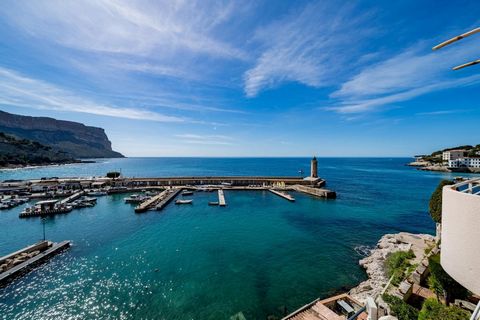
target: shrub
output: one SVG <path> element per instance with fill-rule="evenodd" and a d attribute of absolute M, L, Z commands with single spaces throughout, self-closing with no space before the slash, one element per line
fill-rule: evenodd
<path fill-rule="evenodd" d="M 444 305 L 433 298 L 425 300 L 423 304 L 422 308 L 418 316 L 418 320 L 464 320 L 469 319 L 470 315 L 468 311 L 462 309 L 456 306 L 451 306 L 449 307 Z"/>
<path fill-rule="evenodd" d="M 444 186 L 453 184 L 453 181 L 447 180 L 442 180 L 437 187 L 433 193 L 432 193 L 429 204 L 429 211 L 432 218 L 435 222 L 440 223 L 441 223 L 442 205 L 442 191 Z"/>
<path fill-rule="evenodd" d="M 409 252 L 402 251 L 394 252 L 388 256 L 385 262 L 386 271 L 388 276 L 393 278 L 391 282 L 393 285 L 397 285 L 405 278 L 406 272 L 411 266 L 409 260 L 415 257 L 415 256 L 412 250 L 407 251 Z"/>
<path fill-rule="evenodd" d="M 109 178 L 110 178 L 114 179 L 119 177 L 120 176 L 120 172 L 112 171 L 113 172 L 108 172 L 106 176 Z"/>
<path fill-rule="evenodd" d="M 389 305 L 392 312 L 399 320 L 417 320 L 418 316 L 418 310 L 411 306 L 401 299 L 395 296 L 384 294 L 382 297 L 385 302 Z"/>
<path fill-rule="evenodd" d="M 440 254 L 429 257 L 429 267 L 431 274 L 434 278 L 437 283 L 436 286 L 440 285 L 443 290 L 445 298 L 447 305 L 455 299 L 465 299 L 468 295 L 468 290 L 462 286 L 446 273 L 440 263 Z"/>

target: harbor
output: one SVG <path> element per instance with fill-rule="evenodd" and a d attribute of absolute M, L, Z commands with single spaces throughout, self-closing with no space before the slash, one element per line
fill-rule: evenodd
<path fill-rule="evenodd" d="M 267 190 L 276 195 L 291 202 L 295 202 L 295 198 L 287 192 L 300 192 L 314 197 L 330 199 L 336 198 L 336 192 L 324 188 L 326 181 L 318 176 L 317 161 L 314 157 L 311 161 L 311 171 L 309 177 L 267 177 L 255 176 L 181 177 L 137 178 L 125 177 L 109 178 L 105 177 L 91 178 L 57 178 L 34 180 L 5 181 L 0 184 L 0 191 L 6 202 L 15 201 L 15 206 L 33 199 L 44 199 L 25 208 L 20 214 L 20 218 L 35 217 L 68 213 L 75 209 L 95 206 L 97 197 L 125 193 L 131 193 L 129 197 L 124 198 L 125 202 L 138 204 L 134 210 L 137 214 L 151 210 L 161 210 L 171 202 L 181 191 L 182 197 L 190 196 L 197 192 L 211 192 L 217 189 L 218 201 L 209 201 L 208 205 L 212 206 L 217 205 L 223 207 L 227 205 L 225 197 L 225 190 L 237 191 L 246 190 Z M 185 199 L 174 202 L 178 204 L 193 204 L 193 199 Z"/>
<path fill-rule="evenodd" d="M 66 312 L 61 316 L 74 317 L 77 311 L 62 309 L 68 301 L 96 299 L 95 306 L 116 304 L 115 295 L 132 295 L 133 301 L 146 301 L 133 309 L 128 305 L 119 305 L 119 311 L 97 309 L 95 314 L 87 303 L 80 305 L 78 311 L 98 318 L 128 314 L 132 317 L 154 318 L 157 313 L 166 318 L 181 318 L 187 314 L 199 319 L 211 317 L 226 319 L 240 312 L 248 319 L 266 319 L 271 313 L 280 319 L 318 297 L 325 298 L 338 292 L 333 290 L 356 285 L 365 278 L 363 269 L 358 267 L 359 257 L 353 247 L 378 241 L 378 234 L 386 233 L 393 224 L 406 221 L 405 211 L 422 207 L 431 192 L 420 193 L 405 189 L 405 184 L 420 185 L 424 191 L 434 189 L 436 182 L 431 172 L 424 177 L 404 166 L 404 159 L 393 160 L 399 169 L 386 175 L 385 169 L 391 168 L 391 161 L 369 160 L 356 160 L 334 169 L 322 169 L 327 184 L 315 189 L 330 189 L 338 192 L 338 199 L 334 200 L 294 190 L 295 185 L 277 183 L 249 185 L 202 185 L 178 186 L 180 193 L 159 212 L 154 207 L 142 214 L 135 214 L 134 208 L 141 203 L 125 203 L 125 199 L 133 195 L 152 196 L 170 188 L 151 186 L 116 188 L 117 179 L 79 177 L 87 196 L 92 197 L 99 193 L 96 206 L 46 218 L 17 219 L 25 204 L 0 212 L 0 222 L 8 227 L 0 236 L 1 256 L 40 240 L 44 223 L 48 239 L 57 242 L 70 238 L 75 245 L 67 253 L 8 283 L 2 294 L 2 302 L 13 306 L 21 296 L 32 318 L 40 318 L 48 311 L 34 298 L 42 295 L 50 307 Z M 32 194 L 48 192 L 55 194 L 55 198 L 31 198 L 28 205 L 45 200 L 61 200 L 81 190 L 61 184 L 55 193 L 54 182 L 48 191 L 31 184 Z M 282 173 L 295 172 L 295 164 L 285 171 L 269 171 L 272 159 L 253 162 L 247 159 L 245 164 L 257 168 L 252 173 L 273 172 L 282 178 Z M 228 171 L 187 171 L 189 160 L 184 159 L 182 168 L 170 174 L 191 173 L 231 176 L 240 168 L 232 168 Z M 409 205 L 397 207 L 390 203 L 378 201 L 378 194 L 386 191 Z M 64 181 L 66 166 L 53 169 L 42 175 L 60 177 L 41 181 Z M 162 162 L 152 162 L 148 169 L 151 174 L 161 176 Z M 367 180 L 376 182 L 367 184 L 370 192 L 357 194 L 354 188 Z M 223 189 L 227 207 L 218 207 L 218 189 Z M 269 189 L 285 192 L 295 198 L 295 203 L 273 193 Z M 207 304 L 192 303 L 189 297 L 203 296 Z M 7 318 L 23 309 L 19 307 L 5 310 Z M 279 159 L 276 166 L 287 167 L 292 159 Z M 192 204 L 174 205 L 178 199 L 194 199 Z M 431 226 L 419 217 L 420 226 L 414 232 L 427 232 L 421 225 Z M 338 165 L 336 160 L 323 160 L 328 168 Z M 25 171 L 22 181 L 34 176 L 30 171 Z M 124 159 L 136 168 L 142 165 L 130 159 Z M 89 182 L 97 180 L 106 182 L 91 187 Z M 343 226 L 350 228 L 354 234 L 343 233 Z M 258 310 L 260 296 L 265 310 Z M 134 172 L 123 164 L 122 172 Z M 164 299 L 179 302 L 174 307 Z M 376 172 L 369 171 L 374 166 L 381 166 Z M 114 193 L 102 194 L 115 187 Z M 111 170 L 107 167 L 98 171 L 105 172 Z M 365 228 L 365 218 L 371 227 Z M 193 193 L 183 195 L 184 189 Z"/>

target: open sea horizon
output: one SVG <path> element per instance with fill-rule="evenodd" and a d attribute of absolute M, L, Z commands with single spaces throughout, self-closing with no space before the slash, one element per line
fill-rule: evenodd
<path fill-rule="evenodd" d="M 327 181 L 326 187 L 337 192 L 337 199 L 320 199 L 292 192 L 297 201 L 291 203 L 266 191 L 225 191 L 228 207 L 210 207 L 208 202 L 216 199 L 216 193 L 197 192 L 192 197 L 194 205 L 182 206 L 168 205 L 163 211 L 135 214 L 132 206 L 122 201 L 128 194 L 99 197 L 95 207 L 75 210 L 68 214 L 49 217 L 45 223 L 47 239 L 54 241 L 72 240 L 74 246 L 0 289 L 0 319 L 227 319 L 241 311 L 247 319 L 264 319 L 271 314 L 280 317 L 315 299 L 351 288 L 367 278 L 358 261 L 385 233 L 405 232 L 434 234 L 435 226 L 428 213 L 429 198 L 439 181 L 457 176 L 473 176 L 469 174 L 420 171 L 406 165 L 412 158 L 318 158 L 318 174 Z M 138 158 L 98 159 L 93 163 L 0 170 L 0 180 L 52 177 L 76 177 L 103 176 L 110 171 L 121 171 L 124 176 L 139 177 L 185 176 L 308 176 L 310 171 L 310 158 Z M 42 224 L 40 218 L 18 219 L 21 207 L 0 211 L 0 257 L 42 239 Z"/>

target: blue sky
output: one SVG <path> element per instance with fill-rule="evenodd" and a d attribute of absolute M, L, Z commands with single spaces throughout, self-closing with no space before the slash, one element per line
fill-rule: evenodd
<path fill-rule="evenodd" d="M 480 67 L 476 66 L 457 71 L 450 70 L 453 66 L 480 58 L 480 34 L 434 52 L 430 49 L 435 44 L 480 25 L 480 4 L 476 1 L 267 1 L 118 1 L 114 0 L 72 1 L 43 1 L 3 1 L 0 11 L 0 109 L 19 114 L 53 117 L 105 128 L 114 148 L 128 156 L 338 156 L 408 156 L 454 145 L 480 143 Z"/>

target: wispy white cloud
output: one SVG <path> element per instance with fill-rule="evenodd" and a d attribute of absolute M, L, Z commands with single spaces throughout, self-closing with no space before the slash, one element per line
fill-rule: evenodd
<path fill-rule="evenodd" d="M 432 52 L 426 42 L 422 41 L 398 54 L 377 63 L 368 65 L 357 74 L 341 85 L 339 89 L 329 96 L 337 101 L 336 106 L 324 108 L 342 113 L 354 113 L 371 111 L 382 107 L 409 100 L 427 93 L 453 88 L 476 85 L 480 83 L 480 75 L 464 76 L 460 73 L 454 73 L 450 68 L 460 61 L 464 61 L 469 55 L 478 51 L 477 42 L 466 43 L 460 50 L 456 48 L 450 48 L 437 52 Z"/>
<path fill-rule="evenodd" d="M 351 56 L 361 45 L 363 39 L 372 31 L 362 25 L 368 13 L 360 14 L 348 5 L 334 5 L 321 2 L 308 5 L 299 12 L 292 12 L 289 16 L 257 31 L 256 39 L 264 49 L 254 66 L 244 74 L 244 89 L 247 96 L 251 97 L 255 96 L 262 90 L 275 87 L 284 82 L 299 82 L 308 86 L 317 87 L 330 85 L 335 78 L 344 73 L 346 63 L 352 65 Z"/>
<path fill-rule="evenodd" d="M 420 116 L 433 116 L 444 115 L 462 113 L 468 112 L 471 110 L 467 109 L 451 109 L 449 110 L 442 110 L 427 112 L 420 112 L 415 114 L 415 115 Z"/>
<path fill-rule="evenodd" d="M 222 135 L 211 135 L 191 134 L 179 134 L 174 137 L 180 138 L 183 143 L 193 144 L 216 145 L 232 145 L 234 140 L 233 138 L 228 136 Z"/>
<path fill-rule="evenodd" d="M 202 53 L 225 58 L 245 59 L 246 53 L 217 38 L 214 33 L 215 29 L 234 13 L 235 5 L 219 6 L 212 2 L 196 1 L 164 1 L 153 3 L 142 1 L 103 0 L 72 1 L 47 1 L 21 2 L 13 1 L 4 7 L 3 13 L 11 23 L 18 26 L 31 35 L 49 41 L 57 43 L 69 48 L 84 50 L 145 56 L 151 55 L 169 57 L 174 56 L 180 52 Z"/>
<path fill-rule="evenodd" d="M 120 106 L 109 105 L 96 102 L 73 93 L 41 80 L 33 79 L 4 68 L 0 68 L 0 105 L 8 106 L 25 107 L 37 109 L 85 113 L 106 116 L 123 118 L 164 122 L 183 122 L 190 121 L 189 119 L 166 115 L 153 111 L 136 108 L 127 108 Z"/>

